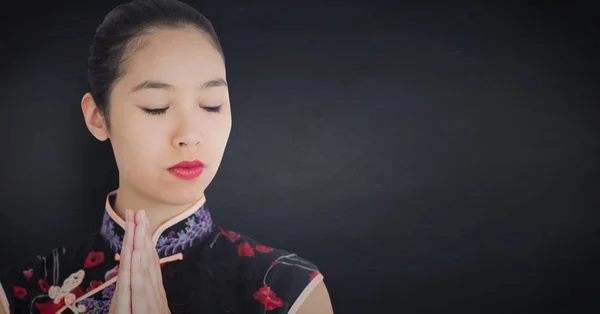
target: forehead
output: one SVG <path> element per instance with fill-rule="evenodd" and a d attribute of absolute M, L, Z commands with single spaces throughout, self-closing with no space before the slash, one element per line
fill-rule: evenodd
<path fill-rule="evenodd" d="M 225 65 L 222 57 L 218 50 L 212 44 L 208 35 L 195 28 L 151 30 L 138 39 L 142 42 L 129 52 L 124 67 L 124 74 L 121 80 L 123 88 L 128 88 L 146 80 L 157 80 L 164 81 L 179 88 L 192 87 L 216 78 L 225 78 Z"/>

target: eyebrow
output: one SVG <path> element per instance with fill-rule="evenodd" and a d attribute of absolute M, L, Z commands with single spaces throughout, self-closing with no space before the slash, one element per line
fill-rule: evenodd
<path fill-rule="evenodd" d="M 131 93 L 146 89 L 162 89 L 171 90 L 174 86 L 165 82 L 154 80 L 147 80 L 131 88 L 130 93 Z M 202 84 L 197 88 L 203 89 L 215 87 L 228 86 L 227 82 L 222 78 L 218 78 L 216 79 L 210 80 Z"/>

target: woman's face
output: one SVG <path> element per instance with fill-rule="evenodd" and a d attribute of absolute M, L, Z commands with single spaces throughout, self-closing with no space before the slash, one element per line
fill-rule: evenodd
<path fill-rule="evenodd" d="M 231 114 L 224 61 L 221 55 L 212 45 L 205 34 L 194 28 L 152 31 L 143 37 L 145 44 L 129 54 L 124 65 L 124 74 L 117 82 L 111 94 L 109 111 L 110 127 L 109 137 L 113 148 L 120 177 L 120 189 L 132 190 L 140 196 L 164 203 L 183 205 L 196 201 L 213 179 L 221 162 L 231 128 Z M 201 161 L 204 165 L 202 173 L 195 179 L 181 179 L 169 169 L 182 161 Z"/>

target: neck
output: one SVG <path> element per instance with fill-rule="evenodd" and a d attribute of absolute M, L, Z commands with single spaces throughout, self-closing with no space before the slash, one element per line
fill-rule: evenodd
<path fill-rule="evenodd" d="M 166 204 L 162 203 L 150 197 L 142 195 L 140 192 L 127 186 L 121 184 L 117 190 L 115 203 L 113 209 L 124 221 L 126 208 L 138 213 L 139 210 L 145 210 L 149 221 L 150 226 L 149 230 L 150 234 L 154 234 L 160 226 L 172 218 L 178 215 L 191 207 L 195 202 L 188 204 L 178 204 L 180 205 Z"/>

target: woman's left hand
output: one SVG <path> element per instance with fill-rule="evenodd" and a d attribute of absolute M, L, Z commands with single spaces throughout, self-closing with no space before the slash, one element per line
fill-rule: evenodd
<path fill-rule="evenodd" d="M 161 269 L 158 255 L 150 235 L 149 228 L 149 223 L 145 211 L 141 210 L 135 214 L 135 229 L 134 244 L 131 268 L 131 296 L 132 314 L 171 314 L 168 304 L 165 290 L 163 286 Z"/>

